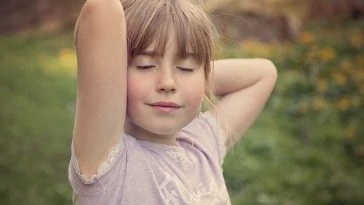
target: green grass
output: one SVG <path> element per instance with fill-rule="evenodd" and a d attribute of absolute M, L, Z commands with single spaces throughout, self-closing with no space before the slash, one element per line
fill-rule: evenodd
<path fill-rule="evenodd" d="M 71 47 L 71 40 L 68 34 L 55 37 L 44 36 L 36 37 L 18 37 L 4 36 L 0 38 L 0 60 L 1 64 L 0 87 L 0 123 L 0 144 L 2 152 L 0 159 L 1 170 L 0 204 L 71 204 L 71 192 L 67 178 L 67 166 L 70 155 L 70 147 L 73 118 L 73 111 L 75 95 L 75 79 L 74 74 L 67 71 L 59 60 L 59 50 Z"/>

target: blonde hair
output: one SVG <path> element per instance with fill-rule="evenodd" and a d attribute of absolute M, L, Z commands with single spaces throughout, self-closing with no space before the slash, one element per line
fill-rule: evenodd
<path fill-rule="evenodd" d="M 196 61 L 204 65 L 205 77 L 209 83 L 212 73 L 212 67 L 211 62 L 213 58 L 213 54 L 215 38 L 217 33 L 213 24 L 207 15 L 202 9 L 202 4 L 197 4 L 197 1 L 193 2 L 188 0 L 121 0 L 125 12 L 127 27 L 127 39 L 128 57 L 131 59 L 146 49 L 151 43 L 156 42 L 155 47 L 154 54 L 162 56 L 165 50 L 168 33 L 168 26 L 173 25 L 176 30 L 178 47 L 178 56 L 182 58 L 187 57 L 188 53 L 192 52 Z"/>

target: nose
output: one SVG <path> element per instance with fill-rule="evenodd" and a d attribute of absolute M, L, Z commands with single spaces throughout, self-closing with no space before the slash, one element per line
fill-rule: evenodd
<path fill-rule="evenodd" d="M 160 70 L 158 83 L 157 87 L 157 91 L 160 92 L 170 92 L 174 93 L 176 90 L 176 83 L 172 69 L 168 69 L 162 68 Z"/>

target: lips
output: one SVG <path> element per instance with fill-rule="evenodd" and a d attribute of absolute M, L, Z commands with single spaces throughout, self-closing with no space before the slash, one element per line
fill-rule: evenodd
<path fill-rule="evenodd" d="M 159 112 L 168 113 L 169 113 L 179 110 L 182 106 L 177 104 L 173 102 L 155 102 L 157 103 L 152 103 L 148 105 L 150 106 L 155 110 Z"/>
<path fill-rule="evenodd" d="M 157 102 L 155 103 L 148 104 L 151 106 L 154 107 L 159 107 L 174 108 L 180 108 L 181 106 L 173 102 Z"/>

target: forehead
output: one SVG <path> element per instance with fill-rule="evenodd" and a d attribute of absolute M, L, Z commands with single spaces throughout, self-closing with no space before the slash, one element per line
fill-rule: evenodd
<path fill-rule="evenodd" d="M 154 41 L 148 46 L 145 49 L 138 52 L 137 55 L 143 55 L 155 57 L 154 56 L 162 57 L 166 55 L 176 56 L 179 57 L 190 58 L 190 57 L 194 58 L 198 55 L 192 50 L 191 46 L 188 45 L 184 48 L 179 47 L 176 36 L 169 36 L 167 42 L 163 45 L 157 45 L 157 41 Z M 161 47 L 164 46 L 164 49 L 157 49 Z"/>
<path fill-rule="evenodd" d="M 139 48 L 141 49 L 136 50 L 134 56 L 138 56 L 140 55 L 154 57 L 159 57 L 170 56 L 180 58 L 191 58 L 195 60 L 201 61 L 203 59 L 198 59 L 197 53 L 193 49 L 190 43 L 182 45 L 180 41 L 182 39 L 177 34 L 176 29 L 174 25 L 169 25 L 168 29 L 165 34 L 157 35 L 155 39 L 148 44 L 150 45 L 144 45 Z M 160 36 L 165 36 L 162 40 Z M 188 40 L 187 38 L 187 42 L 191 42 Z M 147 42 L 149 41 L 144 41 Z"/>

